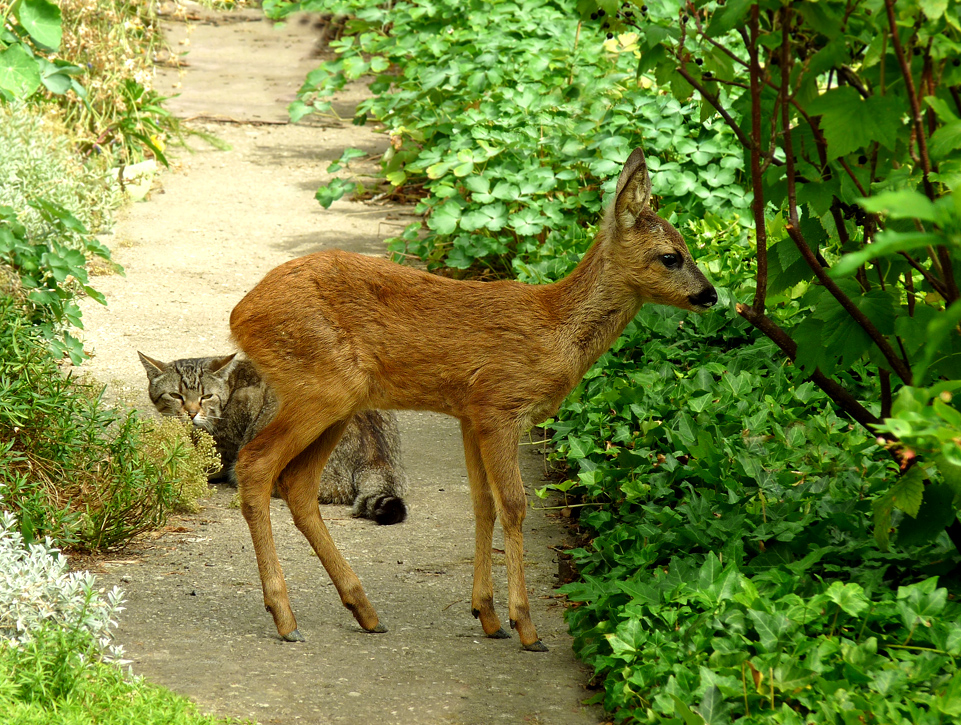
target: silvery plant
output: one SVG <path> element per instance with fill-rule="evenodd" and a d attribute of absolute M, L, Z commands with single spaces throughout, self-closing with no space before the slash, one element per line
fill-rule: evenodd
<path fill-rule="evenodd" d="M 88 572 L 69 572 L 67 560 L 48 538 L 44 542 L 25 545 L 22 535 L 16 529 L 16 518 L 9 512 L 1 512 L 0 517 L 0 637 L 17 647 L 28 643 L 41 628 L 53 626 L 71 629 L 90 637 L 88 642 L 103 660 L 123 662 L 121 648 L 110 645 L 110 630 L 117 625 L 116 618 L 122 609 L 123 595 L 115 586 L 111 591 L 95 590 L 96 578 Z"/>

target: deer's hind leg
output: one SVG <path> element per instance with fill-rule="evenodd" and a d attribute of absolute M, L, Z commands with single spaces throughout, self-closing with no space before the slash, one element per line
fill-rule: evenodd
<path fill-rule="evenodd" d="M 509 638 L 510 634 L 503 628 L 494 608 L 493 597 L 492 562 L 491 556 L 493 533 L 496 516 L 495 505 L 478 445 L 476 434 L 467 420 L 461 420 L 461 426 L 472 501 L 475 515 L 475 550 L 473 586 L 471 603 L 473 616 L 479 619 L 486 635 L 492 638 Z"/>
<path fill-rule="evenodd" d="M 371 632 L 386 632 L 368 599 L 358 578 L 348 563 L 336 547 L 322 518 L 318 503 L 318 488 L 324 466 L 342 436 L 348 422 L 344 420 L 330 426 L 285 467 L 278 481 L 278 490 L 290 509 L 295 524 L 311 545 L 337 589 L 344 606 L 350 610 L 362 628 Z"/>
<path fill-rule="evenodd" d="M 524 574 L 524 553 L 522 525 L 526 515 L 527 500 L 520 473 L 518 461 L 519 433 L 507 425 L 491 425 L 481 429 L 475 426 L 478 445 L 491 492 L 503 527 L 509 594 L 509 613 L 511 625 L 518 633 L 524 650 L 542 652 L 548 648 L 539 639 L 530 616 L 530 609 Z"/>

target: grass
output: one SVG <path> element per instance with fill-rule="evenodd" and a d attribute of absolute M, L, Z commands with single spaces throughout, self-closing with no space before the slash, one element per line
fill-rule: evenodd
<path fill-rule="evenodd" d="M 88 646 L 75 630 L 51 627 L 43 630 L 27 645 L 18 647 L 0 643 L 0 724 L 33 725 L 95 725 L 214 725 L 240 722 L 201 714 L 195 704 L 173 692 L 127 676 L 118 665 L 88 660 L 85 656 Z"/>

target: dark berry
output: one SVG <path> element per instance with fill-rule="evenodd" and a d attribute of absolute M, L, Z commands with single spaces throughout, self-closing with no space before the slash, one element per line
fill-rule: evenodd
<path fill-rule="evenodd" d="M 865 13 L 868 17 L 869 16 L 872 14 L 872 10 L 869 8 L 867 8 L 865 9 Z"/>
<path fill-rule="evenodd" d="M 641 11 L 642 13 L 646 13 L 648 11 L 648 7 L 646 5 L 642 5 L 641 7 Z"/>
<path fill-rule="evenodd" d="M 707 80 L 711 80 L 713 78 L 713 74 L 709 71 L 707 71 L 702 74 L 703 79 Z"/>
<path fill-rule="evenodd" d="M 596 12 L 595 13 L 591 13 L 590 18 L 592 20 L 597 20 L 598 18 L 598 16 Z"/>
<path fill-rule="evenodd" d="M 858 163 L 861 165 L 865 164 L 868 160 L 866 156 L 864 155 L 860 155 L 858 159 Z"/>
<path fill-rule="evenodd" d="M 599 9 L 597 12 L 598 17 L 604 17 L 606 13 L 605 12 L 603 9 Z"/>
<path fill-rule="evenodd" d="M 704 60 L 700 58 L 696 58 L 698 59 L 695 59 L 695 63 L 699 66 L 703 65 Z"/>
<path fill-rule="evenodd" d="M 953 66 L 957 67 L 961 65 L 961 59 L 955 58 L 952 62 Z"/>
<path fill-rule="evenodd" d="M 607 34 L 607 39 L 613 39 L 614 35 L 614 34 L 610 32 L 608 33 Z"/>

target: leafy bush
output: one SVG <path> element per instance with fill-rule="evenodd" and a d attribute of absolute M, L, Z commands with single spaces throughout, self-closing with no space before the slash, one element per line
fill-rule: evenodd
<path fill-rule="evenodd" d="M 894 415 L 895 393 L 901 385 L 922 387 L 961 377 L 961 335 L 956 334 L 961 305 L 953 267 L 961 253 L 961 211 L 954 188 L 961 179 L 961 101 L 957 89 L 961 79 L 961 5 L 954 1 L 930 5 L 879 0 L 852 6 L 837 1 L 796 6 L 749 2 L 634 5 L 602 2 L 595 6 L 607 23 L 636 28 L 642 52 L 639 71 L 651 70 L 675 96 L 723 118 L 742 146 L 750 176 L 757 259 L 753 299 L 736 310 L 764 333 L 850 417 L 886 438 L 907 472 L 919 459 L 890 432 L 910 428 L 910 420 L 880 425 Z M 926 477 L 952 488 L 954 502 L 961 503 L 960 449 L 952 442 L 944 454 L 924 461 L 923 471 L 911 472 L 877 503 L 877 539 L 885 546 L 894 509 L 917 517 Z M 842 379 L 861 361 L 873 383 L 851 385 Z M 778 305 L 803 311 L 786 325 L 776 319 Z M 947 519 L 940 514 L 926 523 L 932 537 Z M 961 413 L 949 414 L 955 438 L 961 437 Z"/>
<path fill-rule="evenodd" d="M 602 191 L 612 191 L 615 173 L 635 146 L 644 145 L 657 192 L 671 191 L 680 223 L 720 209 L 745 208 L 748 200 L 735 182 L 743 164 L 724 123 L 697 120 L 698 111 L 634 83 L 635 46 L 630 37 L 604 44 L 582 33 L 573 12 L 574 3 L 532 0 L 397 2 L 386 8 L 373 0 L 335 4 L 311 0 L 298 3 L 273 3 L 266 7 L 275 14 L 322 8 L 354 14 L 347 37 L 332 45 L 339 56 L 311 73 L 290 111 L 294 120 L 312 111 L 330 112 L 329 97 L 350 80 L 370 75 L 373 98 L 360 104 L 355 122 L 363 124 L 369 114 L 385 125 L 392 142 L 382 161 L 384 176 L 394 188 L 423 197 L 416 210 L 427 219 L 409 228 L 391 247 L 459 270 L 482 264 L 500 275 L 547 243 L 569 248 L 582 220 L 596 218 L 602 207 Z M 339 179 L 318 191 L 318 199 L 327 207 L 355 185 Z M 330 170 L 346 164 L 357 153 L 350 149 Z M 703 169 L 698 175 L 684 166 Z"/>
<path fill-rule="evenodd" d="M 12 725 L 48 725 L 53 722 L 74 725 L 127 725 L 132 722 L 147 725 L 224 725 L 238 721 L 202 715 L 190 701 L 167 690 L 127 676 L 116 665 L 82 661 L 70 645 L 70 633 L 50 627 L 28 646 L 19 648 L 0 646 L 0 723 Z"/>
<path fill-rule="evenodd" d="M 162 99 L 151 89 L 153 56 L 162 46 L 153 8 L 148 0 L 60 0 L 59 5 L 49 0 L 20 0 L 11 3 L 0 0 L 0 14 L 4 22 L 0 48 L 5 72 L 0 83 L 0 98 L 28 100 L 32 104 L 54 102 L 73 138 L 89 154 L 103 154 L 126 165 L 142 159 L 146 152 L 164 164 L 163 139 L 167 133 L 179 134 L 175 119 L 161 106 Z"/>
<path fill-rule="evenodd" d="M 143 421 L 132 411 L 124 412 L 107 408 L 101 403 L 102 388 L 62 375 L 47 351 L 36 328 L 29 324 L 12 298 L 0 297 L 0 508 L 14 512 L 26 541 L 49 536 L 61 546 L 102 549 L 120 545 L 136 534 L 160 526 L 171 509 L 193 507 L 197 497 L 206 491 L 208 470 L 220 465 L 210 439 L 195 447 L 190 430 L 176 421 Z"/>
<path fill-rule="evenodd" d="M 104 658 L 116 661 L 122 650 L 109 645 L 110 631 L 121 608 L 122 596 L 116 588 L 103 596 L 95 590 L 95 579 L 90 573 L 68 572 L 67 561 L 48 541 L 25 546 L 12 515 L 3 511 L 0 515 L 0 723 L 45 725 L 52 722 L 103 725 L 137 723 L 214 725 L 226 721 L 198 715 L 195 706 L 185 699 L 132 678 L 125 677 L 117 664 L 104 662 Z"/>

